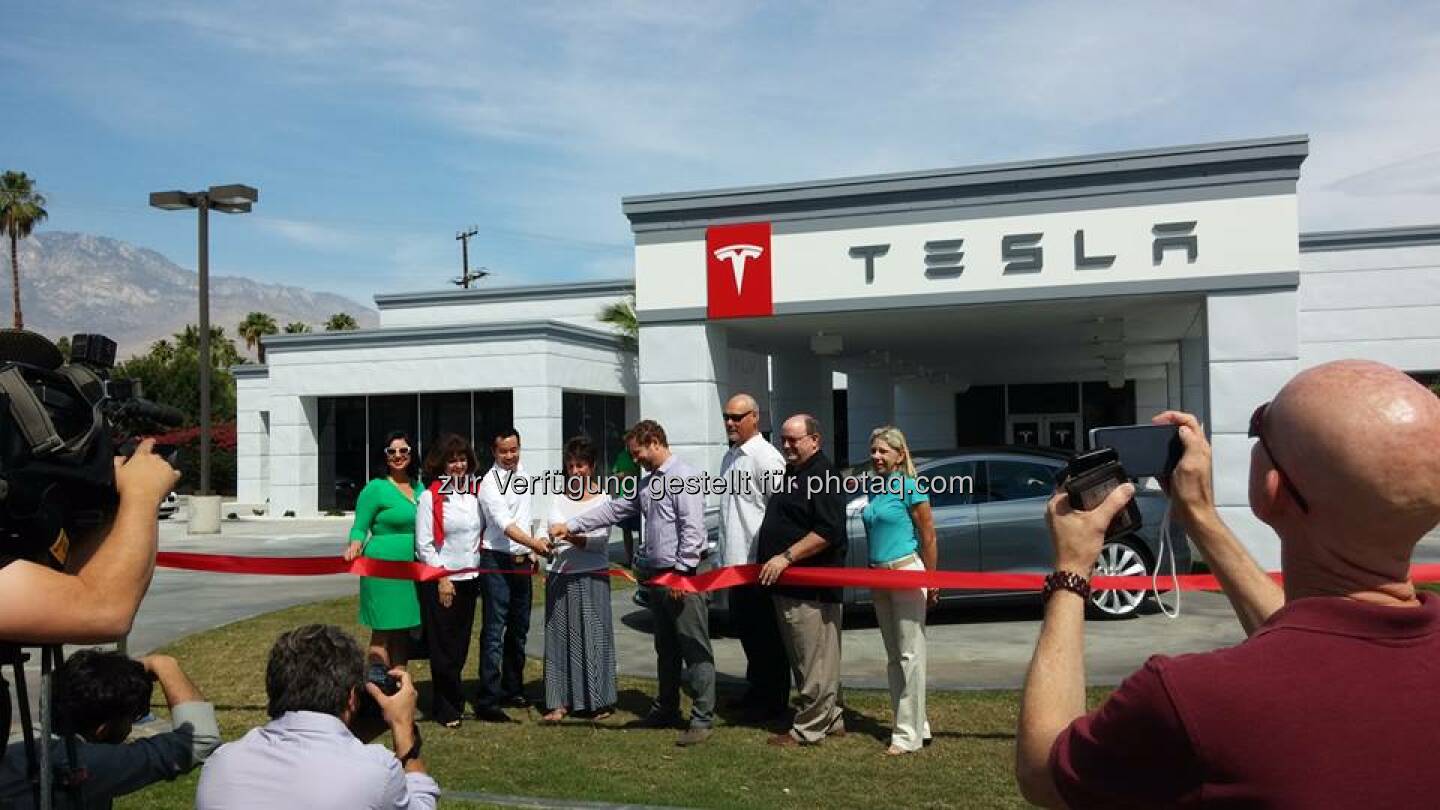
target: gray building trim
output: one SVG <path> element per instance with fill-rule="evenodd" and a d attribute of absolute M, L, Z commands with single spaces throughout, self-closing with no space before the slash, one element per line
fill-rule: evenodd
<path fill-rule="evenodd" d="M 580 282 L 563 282 L 552 284 L 504 286 L 491 288 L 408 292 L 374 295 L 374 302 L 380 310 L 395 308 L 419 306 L 439 306 L 478 303 L 489 303 L 533 299 L 553 299 L 628 294 L 634 291 L 634 280 L 630 278 Z"/>
<path fill-rule="evenodd" d="M 1315 252 L 1440 245 L 1440 224 L 1432 225 L 1301 233 L 1299 237 L 1299 248 L 1301 252 Z"/>
<path fill-rule="evenodd" d="M 1027 199 L 1036 200 L 1102 196 L 1125 191 L 1175 191 L 1216 186 L 1234 187 L 1251 183 L 1280 183 L 1292 193 L 1308 148 L 1307 135 L 1281 137 L 1058 158 L 929 171 L 844 178 L 798 183 L 627 197 L 621 203 L 634 233 L 680 228 L 692 229 L 713 223 L 754 218 L 783 221 L 813 218 L 820 215 L 885 213 L 910 208 L 972 207 Z"/>
<path fill-rule="evenodd" d="M 775 306 L 774 316 L 880 310 L 947 307 L 983 304 L 1036 302 L 1085 298 L 1206 292 L 1251 291 L 1266 289 L 1297 289 L 1299 284 L 1299 271 L 1279 271 L 1262 273 L 1067 285 L 972 291 L 955 291 L 823 301 L 782 303 Z M 706 307 L 679 307 L 675 308 L 642 310 L 637 313 L 641 325 L 706 321 Z M 727 320 L 716 320 L 716 324 L 725 324 Z"/>
<path fill-rule="evenodd" d="M 620 352 L 626 351 L 623 340 L 619 335 L 556 321 L 528 321 L 510 323 L 445 326 L 401 327 L 271 336 L 266 338 L 267 353 L 272 354 L 301 350 L 427 345 L 527 340 L 547 340 Z"/>
<path fill-rule="evenodd" d="M 267 365 L 251 364 L 238 365 L 231 366 L 229 370 L 234 378 L 239 379 L 264 379 L 268 378 L 268 369 Z M 267 351 L 273 337 L 278 337 L 273 335 L 264 337 Z"/>
<path fill-rule="evenodd" d="M 878 206 L 862 211 L 846 209 L 808 214 L 795 218 L 779 215 L 772 218 L 772 234 L 779 235 L 862 228 L 931 223 L 985 217 L 1019 216 L 1114 208 L 1279 195 L 1295 193 L 1295 179 L 1279 179 L 1267 181 L 1252 180 L 1236 185 L 1215 184 L 1207 181 L 1203 185 L 1149 190 L 1128 187 L 1076 196 L 1055 196 L 1042 192 L 1014 194 L 1012 199 L 1002 199 L 1002 195 L 971 201 L 944 201 L 936 203 L 899 203 L 889 206 Z M 740 217 L 715 220 L 700 224 L 637 232 L 634 238 L 637 246 L 703 240 L 707 226 L 754 218 Z"/>

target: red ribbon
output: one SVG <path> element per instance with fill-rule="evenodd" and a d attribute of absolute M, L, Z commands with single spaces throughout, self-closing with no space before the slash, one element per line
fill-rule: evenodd
<path fill-rule="evenodd" d="M 295 576 L 346 574 L 417 581 L 430 581 L 460 573 L 488 573 L 511 574 L 524 572 L 471 568 L 454 571 L 414 562 L 390 561 L 361 557 L 347 564 L 341 557 L 259 557 L 159 551 L 156 562 L 159 567 L 222 573 Z M 784 570 L 777 583 L 781 585 L 819 587 L 859 587 L 875 589 L 904 589 L 935 588 L 957 590 L 1039 591 L 1045 574 L 1024 574 L 793 566 Z M 664 572 L 647 583 L 698 594 L 739 586 L 758 584 L 760 564 L 720 568 L 691 577 Z M 1096 576 L 1091 583 L 1096 590 L 1140 590 L 1152 588 L 1152 577 L 1146 576 Z M 1184 575 L 1178 577 L 1179 591 L 1221 590 L 1213 575 Z M 1440 563 L 1411 566 L 1411 582 L 1440 582 Z M 1173 590 L 1172 578 L 1162 574 L 1153 582 L 1161 590 Z M 635 579 L 627 571 L 610 568 L 607 575 Z M 1270 577 L 1279 583 L 1282 575 L 1272 572 Z"/>
<path fill-rule="evenodd" d="M 417 562 L 391 561 L 360 557 L 348 563 L 341 557 L 271 557 L 207 554 L 180 552 L 157 552 L 155 565 L 164 568 L 220 573 L 287 576 L 317 576 L 343 574 L 424 582 L 465 573 L 524 574 L 525 570 L 499 570 L 476 568 L 453 570 L 431 566 Z M 634 580 L 633 576 L 621 569 L 610 569 L 607 574 Z"/>

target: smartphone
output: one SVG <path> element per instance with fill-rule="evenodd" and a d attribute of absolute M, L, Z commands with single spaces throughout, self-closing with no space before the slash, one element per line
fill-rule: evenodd
<path fill-rule="evenodd" d="M 1178 435 L 1178 425 L 1132 425 L 1094 428 L 1090 432 L 1090 443 L 1093 448 L 1110 448 L 1115 451 L 1122 466 L 1129 475 L 1137 478 L 1146 476 L 1167 477 L 1171 474 L 1183 453 L 1184 447 Z"/>

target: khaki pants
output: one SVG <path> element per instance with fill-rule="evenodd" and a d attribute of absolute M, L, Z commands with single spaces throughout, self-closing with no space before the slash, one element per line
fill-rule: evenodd
<path fill-rule="evenodd" d="M 844 732 L 843 713 L 839 705 L 842 605 L 838 603 L 802 600 L 776 594 L 774 601 L 781 636 L 794 672 L 794 680 L 799 686 L 799 703 L 790 734 L 803 743 L 817 743 L 830 733 Z"/>
<path fill-rule="evenodd" d="M 873 589 L 872 594 L 877 621 L 887 655 L 887 673 L 894 723 L 891 744 L 905 751 L 918 750 L 931 735 L 926 712 L 926 652 L 925 623 L 927 606 L 925 589 Z M 924 570 L 923 564 L 918 559 L 900 570 Z"/>

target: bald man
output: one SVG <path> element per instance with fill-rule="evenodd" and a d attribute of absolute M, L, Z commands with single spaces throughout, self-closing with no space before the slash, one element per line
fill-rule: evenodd
<path fill-rule="evenodd" d="M 786 458 L 760 433 L 760 407 L 753 396 L 738 392 L 727 401 L 723 413 L 724 427 L 730 447 L 721 463 L 720 475 L 728 484 L 720 497 L 719 527 L 722 561 L 725 566 L 756 564 L 757 560 L 757 538 L 771 495 L 777 490 L 785 472 Z M 741 586 L 728 590 L 730 617 L 746 656 L 746 691 L 735 703 L 750 719 L 761 723 L 785 713 L 789 702 L 791 674 L 769 589 L 757 586 Z"/>
<path fill-rule="evenodd" d="M 1220 519 L 1212 497 L 1210 448 L 1195 417 L 1172 411 L 1154 421 L 1177 425 L 1186 450 L 1169 484 L 1174 509 L 1219 580 L 1249 638 L 1237 646 L 1201 654 L 1152 658 L 1124 682 L 1096 712 L 1085 714 L 1082 626 L 1086 585 L 1111 518 L 1134 493 L 1128 484 L 1090 512 L 1073 511 L 1059 494 L 1048 505 L 1058 573 L 1048 581 L 1045 618 L 1023 695 L 1017 742 L 1017 779 L 1026 799 L 1048 807 L 1262 806 L 1294 808 L 1420 806 L 1440 792 L 1440 771 L 1434 767 L 1440 743 L 1440 598 L 1417 592 L 1409 577 L 1410 556 L 1421 537 L 1440 522 L 1440 399 L 1396 369 L 1372 362 L 1340 360 L 1298 374 L 1252 417 L 1249 497 L 1252 511 L 1280 536 L 1284 589 L 1263 572 Z"/>

